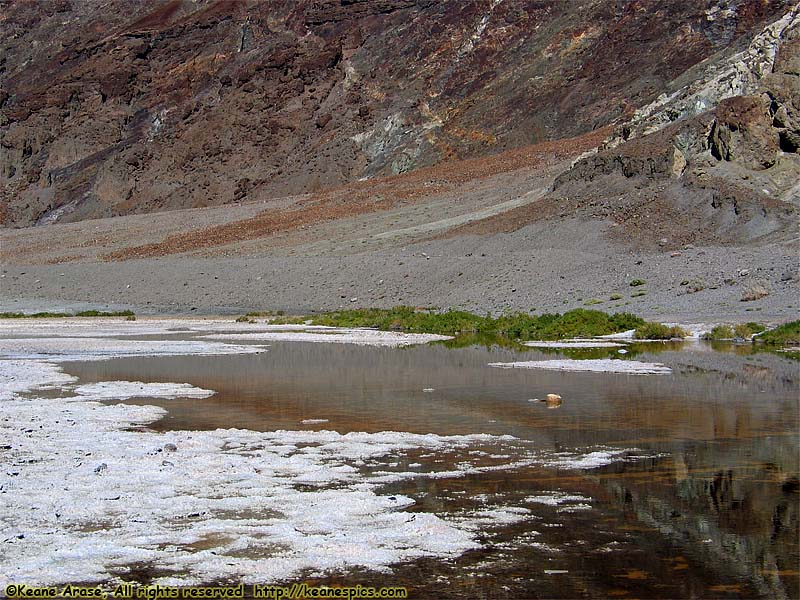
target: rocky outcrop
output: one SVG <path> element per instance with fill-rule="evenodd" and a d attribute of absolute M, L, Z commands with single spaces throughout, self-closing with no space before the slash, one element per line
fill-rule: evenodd
<path fill-rule="evenodd" d="M 654 132 L 673 122 L 692 117 L 713 108 L 725 99 L 755 93 L 763 83 L 763 79 L 775 72 L 782 72 L 788 61 L 797 60 L 796 37 L 800 28 L 800 4 L 794 4 L 785 14 L 756 34 L 747 46 L 739 52 L 732 52 L 731 47 L 727 47 L 711 60 L 705 61 L 691 68 L 667 85 L 668 90 L 653 102 L 637 110 L 629 121 L 620 127 L 614 144 L 633 137 Z M 719 6 L 706 11 L 706 19 L 711 22 L 724 22 L 732 17 L 732 8 Z"/>
<path fill-rule="evenodd" d="M 787 239 L 793 236 L 800 202 L 800 157 L 798 153 L 798 99 L 800 95 L 800 8 L 796 7 L 757 36 L 745 52 L 736 54 L 738 63 L 726 71 L 730 85 L 717 88 L 721 75 L 718 71 L 707 81 L 694 81 L 688 89 L 696 90 L 674 103 L 672 115 L 660 111 L 643 120 L 635 117 L 593 155 L 583 157 L 554 181 L 553 197 L 573 208 L 615 220 L 634 239 L 653 245 L 664 236 L 674 245 L 692 242 L 745 243 L 763 239 Z M 750 94 L 726 96 L 731 90 L 748 90 Z M 754 59 L 744 67 L 741 61 L 744 54 Z M 734 76 L 758 73 L 758 78 Z M 698 110 L 712 102 L 711 110 Z"/>
<path fill-rule="evenodd" d="M 751 43 L 753 35 L 786 13 L 786 3 L 749 0 L 668 3 L 649 0 L 615 3 L 598 0 L 447 0 L 277 0 L 273 2 L 190 0 L 127 2 L 120 0 L 56 0 L 44 3 L 17 2 L 6 6 L 0 25 L 0 219 L 13 226 L 206 205 L 310 191 L 373 176 L 395 174 L 450 159 L 486 155 L 548 139 L 559 139 L 623 121 L 654 100 L 685 72 L 734 48 Z M 788 124 L 779 144 L 791 147 L 794 130 Z M 794 103 L 776 119 L 796 119 Z"/>
<path fill-rule="evenodd" d="M 773 117 L 770 113 L 770 99 L 765 96 L 739 96 L 723 100 L 714 112 L 715 118 L 710 135 L 709 148 L 712 155 L 719 160 L 734 161 L 741 163 L 745 168 L 756 170 L 768 169 L 777 163 L 779 149 L 779 135 L 773 128 Z"/>

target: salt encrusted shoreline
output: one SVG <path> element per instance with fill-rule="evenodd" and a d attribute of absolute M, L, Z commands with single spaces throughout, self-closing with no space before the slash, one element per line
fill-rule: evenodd
<path fill-rule="evenodd" d="M 203 337 L 207 339 L 218 340 L 247 341 L 290 341 L 324 343 L 342 343 L 373 346 L 398 347 L 452 339 L 452 336 L 433 334 L 407 333 L 364 329 L 338 329 L 331 329 L 329 333 L 316 333 L 305 331 L 269 331 L 249 333 L 237 333 L 208 335 Z"/>
<path fill-rule="evenodd" d="M 594 359 L 580 360 L 561 359 L 555 360 L 505 362 L 489 363 L 490 367 L 507 368 L 538 369 L 564 371 L 628 374 L 644 375 L 649 374 L 670 374 L 673 370 L 659 363 L 650 363 L 631 360 L 611 359 Z"/>
<path fill-rule="evenodd" d="M 205 398 L 215 394 L 214 391 L 196 387 L 185 383 L 149 383 L 125 381 L 107 381 L 81 385 L 72 390 L 82 399 L 89 400 L 104 400 L 109 399 L 126 400 L 132 398 Z"/>
<path fill-rule="evenodd" d="M 0 515 L 0 586 L 10 583 L 46 584 L 121 580 L 131 567 L 159 566 L 161 584 L 191 585 L 226 579 L 263 582 L 284 580 L 303 572 L 323 573 L 358 568 L 385 570 L 392 564 L 422 557 L 451 557 L 478 547 L 476 532 L 529 518 L 530 508 L 496 505 L 454 516 L 411 511 L 413 498 L 380 494 L 383 484 L 421 477 L 448 478 L 481 472 L 551 464 L 558 469 L 593 468 L 628 458 L 624 451 L 541 454 L 510 436 L 474 435 L 450 436 L 396 432 L 342 434 L 332 431 L 286 431 L 264 432 L 237 430 L 153 432 L 146 427 L 167 412 L 160 407 L 110 403 L 134 397 L 203 398 L 215 392 L 186 384 L 104 381 L 80 385 L 56 363 L 71 360 L 101 360 L 123 356 L 261 352 L 260 346 L 201 341 L 112 339 L 113 326 L 96 339 L 70 330 L 67 337 L 0 339 L 0 396 L 5 419 L 0 421 L 1 457 L 7 468 L 0 476 L 3 503 Z M 410 471 L 392 468 L 405 453 L 422 449 L 428 455 Z M 37 390 L 49 390 L 47 399 L 36 395 Z M 456 467 L 441 465 L 443 455 Z"/>
<path fill-rule="evenodd" d="M 31 361 L 0 361 L 0 374 L 10 365 L 15 384 L 3 389 L 3 413 L 14 417 L 0 424 L 3 439 L 10 448 L 2 452 L 12 471 L 0 480 L 5 494 L 0 535 L 6 542 L 0 564 L 0 584 L 23 581 L 41 584 L 114 579 L 113 575 L 123 576 L 127 565 L 149 562 L 176 573 L 161 583 L 194 584 L 226 577 L 241 577 L 254 581 L 277 581 L 309 568 L 319 572 L 359 566 L 384 570 L 391 563 L 426 556 L 450 556 L 478 546 L 471 533 L 428 513 L 399 512 L 415 503 L 408 497 L 379 495 L 363 469 L 387 456 L 421 448 L 437 453 L 504 441 L 488 435 L 446 437 L 403 433 L 261 432 L 238 430 L 153 432 L 128 430 L 133 426 L 144 426 L 164 415 L 164 410 L 153 406 L 108 405 L 80 398 L 127 398 L 148 391 L 163 397 L 207 395 L 208 391 L 181 384 L 141 384 L 134 382 L 109 382 L 79 386 L 69 391 L 79 395 L 61 399 L 21 398 L 17 393 L 49 385 L 70 385 L 74 380 L 47 362 Z M 191 545 L 207 543 L 209 550 L 192 551 Z M 20 372 L 28 375 L 27 387 L 19 378 Z"/>
<path fill-rule="evenodd" d="M 552 341 L 530 341 L 524 342 L 525 346 L 537 348 L 554 348 L 559 349 L 582 348 L 617 348 L 624 347 L 623 343 L 599 340 L 591 340 L 574 340 Z"/>
<path fill-rule="evenodd" d="M 182 340 L 121 340 L 110 338 L 94 338 L 81 336 L 76 337 L 21 338 L 0 339 L 0 356 L 11 358 L 46 360 L 50 362 L 63 362 L 75 360 L 101 360 L 124 357 L 186 355 L 216 355 L 258 353 L 265 351 L 266 346 L 252 345 L 236 345 L 210 341 Z"/>

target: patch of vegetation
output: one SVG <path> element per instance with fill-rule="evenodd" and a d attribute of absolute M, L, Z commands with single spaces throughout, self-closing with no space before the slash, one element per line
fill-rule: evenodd
<path fill-rule="evenodd" d="M 705 282 L 701 279 L 696 279 L 694 280 L 683 280 L 680 285 L 686 287 L 683 293 L 688 294 L 696 293 L 704 290 L 706 286 Z"/>
<path fill-rule="evenodd" d="M 753 338 L 755 342 L 763 343 L 769 345 L 780 345 L 785 346 L 796 345 L 800 345 L 800 320 L 789 322 L 780 326 L 762 333 Z"/>
<path fill-rule="evenodd" d="M 277 311 L 257 311 L 249 312 L 244 316 L 251 317 L 265 317 L 282 316 L 286 314 L 282 309 Z"/>
<path fill-rule="evenodd" d="M 610 300 L 614 301 L 623 299 L 623 295 L 618 293 L 614 293 L 610 295 Z"/>
<path fill-rule="evenodd" d="M 454 310 L 442 312 L 421 311 L 409 306 L 400 306 L 390 309 L 359 309 L 339 311 L 308 317 L 300 317 L 295 322 L 309 321 L 313 324 L 341 327 L 366 327 L 388 330 L 449 335 L 465 335 L 503 336 L 510 339 L 551 340 L 572 337 L 590 337 L 634 329 L 644 323 L 642 319 L 628 313 L 608 314 L 597 310 L 576 309 L 563 314 L 532 315 L 525 313 L 511 313 L 494 318 L 490 315 L 482 316 L 467 312 Z"/>
<path fill-rule="evenodd" d="M 311 320 L 312 324 L 342 327 L 365 327 L 386 330 L 446 334 L 491 332 L 491 328 L 486 326 L 491 317 L 482 317 L 463 311 L 450 311 L 439 313 L 420 311 L 408 306 L 399 306 L 391 309 L 357 309 L 337 311 L 304 318 L 299 321 Z"/>
<path fill-rule="evenodd" d="M 597 310 L 575 309 L 557 317 L 542 332 L 544 336 L 539 339 L 560 339 L 574 337 L 591 337 L 611 334 L 634 329 L 644 323 L 643 319 L 629 313 L 616 313 L 612 315 Z"/>
<path fill-rule="evenodd" d="M 758 300 L 767 296 L 770 294 L 770 290 L 763 284 L 759 283 L 754 283 L 747 286 L 744 290 L 741 297 L 741 302 Z"/>
<path fill-rule="evenodd" d="M 136 319 L 135 315 L 128 315 L 125 320 L 128 321 L 136 321 Z"/>
<path fill-rule="evenodd" d="M 272 324 L 285 325 L 292 324 L 296 324 L 300 325 L 305 323 L 310 318 L 303 316 L 279 316 L 270 318 L 269 323 Z"/>
<path fill-rule="evenodd" d="M 683 338 L 688 336 L 688 332 L 678 326 L 667 326 L 660 323 L 648 322 L 636 328 L 634 335 L 634 339 L 661 340 L 667 340 L 675 338 Z"/>
<path fill-rule="evenodd" d="M 250 317 L 246 315 L 236 317 L 235 322 L 238 323 L 256 323 L 256 321 Z"/>
<path fill-rule="evenodd" d="M 734 329 L 728 325 L 719 325 L 712 328 L 711 332 L 706 332 L 703 336 L 703 340 L 729 340 L 734 338 Z"/>
<path fill-rule="evenodd" d="M 103 312 L 105 311 L 87 310 L 89 311 L 82 311 L 75 314 L 76 317 L 125 317 L 136 316 L 133 312 L 129 310 L 119 311 Z"/>
<path fill-rule="evenodd" d="M 91 310 L 87 311 L 82 311 L 74 314 L 50 312 L 22 313 L 6 312 L 0 313 L 0 318 L 8 319 L 29 318 L 60 318 L 83 317 L 135 317 L 134 313 L 128 310 L 124 311 L 115 311 L 109 312 Z"/>
<path fill-rule="evenodd" d="M 602 300 L 596 298 L 592 298 L 583 303 L 588 306 L 600 304 L 604 303 L 603 302 Z"/>
<path fill-rule="evenodd" d="M 26 313 L 4 312 L 0 314 L 0 318 L 9 319 L 34 318 L 61 318 L 73 316 L 69 314 L 63 313 L 43 312 L 33 313 Z"/>
<path fill-rule="evenodd" d="M 636 287 L 641 286 L 646 284 L 646 281 L 641 279 L 634 279 L 628 284 L 632 287 Z"/>
<path fill-rule="evenodd" d="M 647 295 L 647 291 L 645 290 L 641 290 L 631 294 L 631 297 L 634 298 L 643 296 Z"/>
<path fill-rule="evenodd" d="M 766 326 L 756 322 L 749 322 L 745 323 L 739 324 L 734 327 L 734 334 L 736 338 L 749 339 L 755 335 L 766 330 Z"/>

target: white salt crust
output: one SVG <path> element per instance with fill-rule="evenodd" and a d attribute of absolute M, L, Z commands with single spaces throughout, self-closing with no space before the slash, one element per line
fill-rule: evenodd
<path fill-rule="evenodd" d="M 554 348 L 559 349 L 582 348 L 604 348 L 623 347 L 624 344 L 616 342 L 597 340 L 564 340 L 562 341 L 529 341 L 524 343 L 525 346 L 540 348 Z"/>
<path fill-rule="evenodd" d="M 182 383 L 102 382 L 79 385 L 54 362 L 165 354 L 220 354 L 261 351 L 259 347 L 209 342 L 143 341 L 73 336 L 65 338 L 0 339 L 0 430 L 2 469 L 0 483 L 0 588 L 9 583 L 47 584 L 123 580 L 132 567 L 158 566 L 158 583 L 190 585 L 222 580 L 274 582 L 309 572 L 318 574 L 360 567 L 386 571 L 392 564 L 421 557 L 450 557 L 478 547 L 477 532 L 528 517 L 530 508 L 496 506 L 450 518 L 412 510 L 414 499 L 380 492 L 383 483 L 422 477 L 449 478 L 479 472 L 545 465 L 561 469 L 593 468 L 626 458 L 625 451 L 537 454 L 510 436 L 441 436 L 397 432 L 340 434 L 332 431 L 288 431 L 260 432 L 237 430 L 153 432 L 145 427 L 166 413 L 159 407 L 107 403 L 135 397 L 203 398 L 214 392 Z M 403 454 L 424 451 L 413 471 L 387 471 Z M 34 397 L 39 389 L 62 389 L 63 398 Z M 445 455 L 458 467 L 438 472 Z M 453 461 L 454 452 L 464 460 Z"/>
<path fill-rule="evenodd" d="M 188 340 L 184 341 L 166 340 L 121 340 L 110 338 L 70 337 L 52 337 L 50 338 L 22 338 L 0 339 L 0 355 L 9 358 L 45 359 L 51 362 L 62 362 L 76 360 L 102 360 L 123 357 L 181 355 L 217 355 L 255 353 L 263 352 L 266 348 L 256 345 L 236 345 L 217 342 Z"/>
<path fill-rule="evenodd" d="M 325 333 L 302 331 L 269 331 L 248 333 L 215 334 L 202 337 L 217 340 L 252 341 L 288 341 L 326 343 L 344 343 L 370 346 L 399 347 L 452 339 L 451 336 L 428 334 L 393 332 L 364 329 L 332 329 Z"/>
<path fill-rule="evenodd" d="M 671 374 L 671 369 L 659 363 L 652 363 L 629 360 L 601 359 L 573 360 L 567 359 L 553 360 L 506 362 L 488 363 L 491 367 L 505 368 L 540 369 L 562 371 L 612 373 L 644 375 L 649 374 Z"/>
<path fill-rule="evenodd" d="M 570 504 L 572 503 L 579 502 L 583 503 L 591 501 L 591 498 L 578 494 L 571 494 L 559 491 L 553 491 L 542 494 L 527 497 L 524 501 L 531 503 L 542 504 L 552 506 L 559 506 L 566 503 Z"/>

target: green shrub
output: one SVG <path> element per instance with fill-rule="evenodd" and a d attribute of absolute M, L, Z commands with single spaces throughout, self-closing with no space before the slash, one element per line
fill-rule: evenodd
<path fill-rule="evenodd" d="M 602 304 L 603 302 L 602 300 L 595 298 L 591 298 L 583 304 L 589 306 L 593 305 Z"/>
<path fill-rule="evenodd" d="M 634 335 L 634 339 L 661 340 L 666 340 L 676 338 L 684 338 L 689 334 L 678 326 L 667 326 L 660 323 L 648 322 L 636 328 Z"/>
<path fill-rule="evenodd" d="M 106 312 L 93 310 L 88 311 L 82 311 L 75 314 L 48 312 L 26 313 L 16 313 L 8 312 L 0 313 L 0 318 L 12 319 L 13 318 L 58 318 L 81 317 L 130 317 L 135 316 L 131 310 Z"/>
<path fill-rule="evenodd" d="M 623 331 L 627 331 L 635 329 L 640 326 L 645 324 L 645 322 L 642 318 L 627 312 L 623 312 L 619 313 L 616 313 L 610 317 L 611 325 L 616 329 L 613 333 Z"/>
<path fill-rule="evenodd" d="M 733 339 L 734 335 L 734 329 L 727 325 L 718 325 L 713 327 L 711 331 L 707 332 L 703 335 L 703 339 L 710 340 L 728 340 Z"/>
<path fill-rule="evenodd" d="M 93 310 L 88 310 L 76 313 L 75 316 L 80 317 L 123 317 L 135 316 L 133 312 L 129 310 L 119 311 L 114 311 L 108 312 Z"/>
<path fill-rule="evenodd" d="M 618 293 L 614 293 L 610 295 L 610 300 L 614 301 L 619 300 L 623 298 L 623 295 Z"/>
<path fill-rule="evenodd" d="M 598 310 L 576 309 L 563 314 L 549 314 L 535 315 L 524 313 L 510 313 L 494 318 L 490 315 L 480 316 L 469 312 L 452 310 L 439 313 L 419 310 L 405 305 L 389 309 L 360 309 L 339 311 L 298 319 L 295 323 L 309 319 L 313 324 L 342 327 L 367 327 L 380 329 L 452 335 L 461 334 L 473 334 L 501 336 L 513 339 L 557 339 L 569 337 L 589 337 L 609 334 L 632 329 L 644 323 L 642 319 L 627 313 L 608 314 Z"/>
<path fill-rule="evenodd" d="M 236 317 L 235 322 L 238 323 L 255 323 L 255 320 L 246 315 Z"/>
<path fill-rule="evenodd" d="M 636 287 L 641 286 L 646 284 L 646 281 L 641 279 L 634 279 L 628 284 L 632 287 Z"/>
<path fill-rule="evenodd" d="M 269 324 L 281 324 L 285 325 L 292 324 L 303 324 L 310 318 L 303 316 L 280 316 L 269 319 Z"/>
<path fill-rule="evenodd" d="M 736 338 L 750 339 L 752 336 L 765 330 L 765 326 L 759 323 L 753 322 L 744 323 L 736 325 L 734 329 L 734 334 Z"/>
<path fill-rule="evenodd" d="M 800 320 L 796 320 L 782 325 L 771 330 L 765 331 L 754 338 L 755 342 L 763 343 L 769 345 L 800 345 Z"/>

